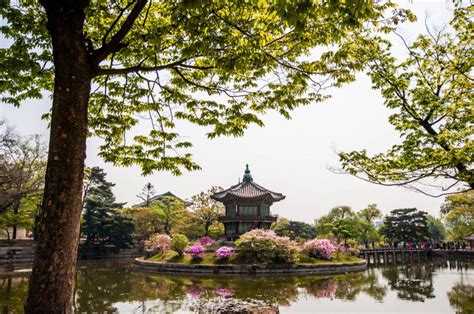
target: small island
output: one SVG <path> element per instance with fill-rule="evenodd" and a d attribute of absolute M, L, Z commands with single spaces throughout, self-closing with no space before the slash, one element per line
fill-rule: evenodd
<path fill-rule="evenodd" d="M 232 246 L 225 246 L 226 242 L 214 241 L 208 237 L 204 237 L 182 251 L 173 244 L 173 239 L 164 235 L 158 235 L 157 239 L 160 244 L 169 243 L 148 256 L 136 259 L 135 263 L 138 268 L 143 270 L 169 273 L 220 274 L 257 274 L 280 273 L 303 274 L 335 274 L 365 270 L 367 262 L 353 255 L 343 246 L 326 239 L 315 239 L 300 244 L 285 237 L 278 237 L 272 230 L 254 229 L 242 235 Z M 175 249 L 168 249 L 172 245 Z"/>
<path fill-rule="evenodd" d="M 214 193 L 211 197 L 215 200 L 223 203 L 225 207 L 225 214 L 218 219 L 224 224 L 224 234 L 216 241 L 207 236 L 200 238 L 189 246 L 189 240 L 183 235 L 178 234 L 171 236 L 164 234 L 157 234 L 151 237 L 147 244 L 147 256 L 136 260 L 136 265 L 142 269 L 161 272 L 208 273 L 245 273 L 249 274 L 270 273 L 333 274 L 364 270 L 366 266 L 366 261 L 358 258 L 358 252 L 346 246 L 329 239 L 314 239 L 307 241 L 295 241 L 287 237 L 278 236 L 270 227 L 278 218 L 270 213 L 270 207 L 273 203 L 285 199 L 284 195 L 267 189 L 253 181 L 253 178 L 247 165 L 241 182 L 225 190 Z"/>

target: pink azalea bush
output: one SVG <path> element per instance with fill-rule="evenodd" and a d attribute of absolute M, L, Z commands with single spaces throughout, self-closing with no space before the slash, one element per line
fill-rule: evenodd
<path fill-rule="evenodd" d="M 235 251 L 235 249 L 231 247 L 223 246 L 216 250 L 215 255 L 217 259 L 222 260 L 227 259 L 233 255 Z"/>
<path fill-rule="evenodd" d="M 309 256 L 314 258 L 331 259 L 333 258 L 333 254 L 337 251 L 338 247 L 333 243 L 329 240 L 325 239 L 314 239 L 316 240 L 311 240 L 304 243 L 303 248 L 303 252 Z"/>
<path fill-rule="evenodd" d="M 234 296 L 235 294 L 235 293 L 232 289 L 221 287 L 220 287 L 215 290 L 216 294 L 220 296 L 225 298 Z"/>
<path fill-rule="evenodd" d="M 203 236 L 205 237 L 201 237 L 198 241 L 200 244 L 200 245 L 204 246 L 211 245 L 214 241 L 211 237 L 207 236 Z"/>
<path fill-rule="evenodd" d="M 186 253 L 191 255 L 193 259 L 197 259 L 202 258 L 202 254 L 205 252 L 205 248 L 199 245 L 193 245 L 185 250 L 185 254 Z"/>
<path fill-rule="evenodd" d="M 170 248 L 171 242 L 171 237 L 165 234 L 153 234 L 147 242 L 145 243 L 146 251 L 150 253 L 157 254 L 155 253 L 165 254 L 168 250 Z"/>
<path fill-rule="evenodd" d="M 203 287 L 199 286 L 193 286 L 189 287 L 186 287 L 185 290 L 186 294 L 192 297 L 193 298 L 198 298 L 202 297 L 205 293 L 205 289 Z"/>
<path fill-rule="evenodd" d="M 250 231 L 240 236 L 240 237 L 236 242 L 236 246 L 239 250 L 239 257 L 248 261 L 262 263 L 294 263 L 298 260 L 299 249 L 295 241 L 290 240 L 288 237 L 281 237 L 276 235 L 273 230 L 254 229 Z"/>

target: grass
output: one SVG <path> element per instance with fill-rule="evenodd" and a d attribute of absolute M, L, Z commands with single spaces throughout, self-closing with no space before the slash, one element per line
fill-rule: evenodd
<path fill-rule="evenodd" d="M 220 260 L 215 257 L 214 253 L 203 253 L 203 259 L 193 260 L 189 254 L 185 254 L 181 256 L 175 251 L 169 250 L 165 255 L 157 254 L 145 260 L 166 263 L 176 263 L 188 265 L 191 264 L 214 265 L 239 264 L 245 264 L 245 261 L 239 260 L 237 256 L 234 256 L 227 260 Z M 310 257 L 306 255 L 301 254 L 298 260 L 298 264 L 312 264 L 353 263 L 358 262 L 363 260 L 353 256 L 344 255 L 340 254 L 334 258 L 330 260 L 318 259 Z"/>
<path fill-rule="evenodd" d="M 338 255 L 334 258 L 330 260 L 320 259 L 313 258 L 306 255 L 301 254 L 298 261 L 299 264 L 315 264 L 336 263 L 353 263 L 362 261 L 363 260 L 354 256 L 340 254 Z"/>
<path fill-rule="evenodd" d="M 177 252 L 170 250 L 165 255 L 159 254 L 153 256 L 146 260 L 151 261 L 170 263 L 189 264 L 205 264 L 216 265 L 235 264 L 235 258 L 233 257 L 227 260 L 220 260 L 215 257 L 214 253 L 204 253 L 202 259 L 193 260 L 189 254 L 185 254 L 180 256 Z"/>

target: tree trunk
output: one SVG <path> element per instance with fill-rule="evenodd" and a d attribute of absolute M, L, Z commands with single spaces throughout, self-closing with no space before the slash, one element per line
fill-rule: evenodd
<path fill-rule="evenodd" d="M 39 225 L 39 236 L 29 286 L 28 298 L 25 308 L 26 313 L 72 313 L 73 290 L 75 283 L 75 268 L 80 226 L 80 219 L 82 208 L 82 194 L 87 128 L 87 110 L 90 93 L 91 78 L 83 31 L 85 15 L 83 10 L 88 1 L 56 1 L 42 0 L 42 4 L 46 10 L 48 20 L 47 25 L 52 41 L 55 70 L 55 76 L 49 151 L 42 208 Z"/>
<path fill-rule="evenodd" d="M 14 211 L 13 209 L 14 217 L 12 229 L 12 239 L 15 240 L 17 239 L 17 216 L 19 212 L 20 200 L 16 200 L 14 204 Z"/>

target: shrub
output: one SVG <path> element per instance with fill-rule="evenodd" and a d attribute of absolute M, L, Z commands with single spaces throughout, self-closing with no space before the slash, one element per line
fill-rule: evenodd
<path fill-rule="evenodd" d="M 270 230 L 254 229 L 244 234 L 236 241 L 236 245 L 239 250 L 239 257 L 251 262 L 268 263 L 294 263 L 297 261 L 299 250 L 295 242 L 286 237 L 277 236 L 274 231 Z"/>
<path fill-rule="evenodd" d="M 352 256 L 357 256 L 355 257 L 359 256 L 360 252 L 360 249 L 356 247 L 349 247 L 347 251 L 347 255 L 348 254 Z"/>
<path fill-rule="evenodd" d="M 217 259 L 222 260 L 227 259 L 233 255 L 235 251 L 234 248 L 225 246 L 223 246 L 216 250 L 215 255 Z"/>
<path fill-rule="evenodd" d="M 199 245 L 206 246 L 212 244 L 214 241 L 211 237 L 207 236 L 205 236 L 198 239 L 198 242 L 201 244 Z"/>
<path fill-rule="evenodd" d="M 187 237 L 185 235 L 181 234 L 174 234 L 171 241 L 171 249 L 172 249 L 177 252 L 180 256 L 183 255 L 184 252 L 189 243 L 189 241 Z"/>
<path fill-rule="evenodd" d="M 149 241 L 145 244 L 147 252 L 154 253 L 158 253 L 165 254 L 170 247 L 171 241 L 171 237 L 165 234 L 155 234 L 150 237 Z"/>
<path fill-rule="evenodd" d="M 185 254 L 186 253 L 191 255 L 193 259 L 197 259 L 202 258 L 202 254 L 205 252 L 205 248 L 199 245 L 194 245 L 185 250 Z"/>
<path fill-rule="evenodd" d="M 303 252 L 309 256 L 315 258 L 329 259 L 333 258 L 333 254 L 337 251 L 337 246 L 333 244 L 330 240 L 324 239 L 317 239 L 311 240 L 306 242 L 303 246 Z"/>

